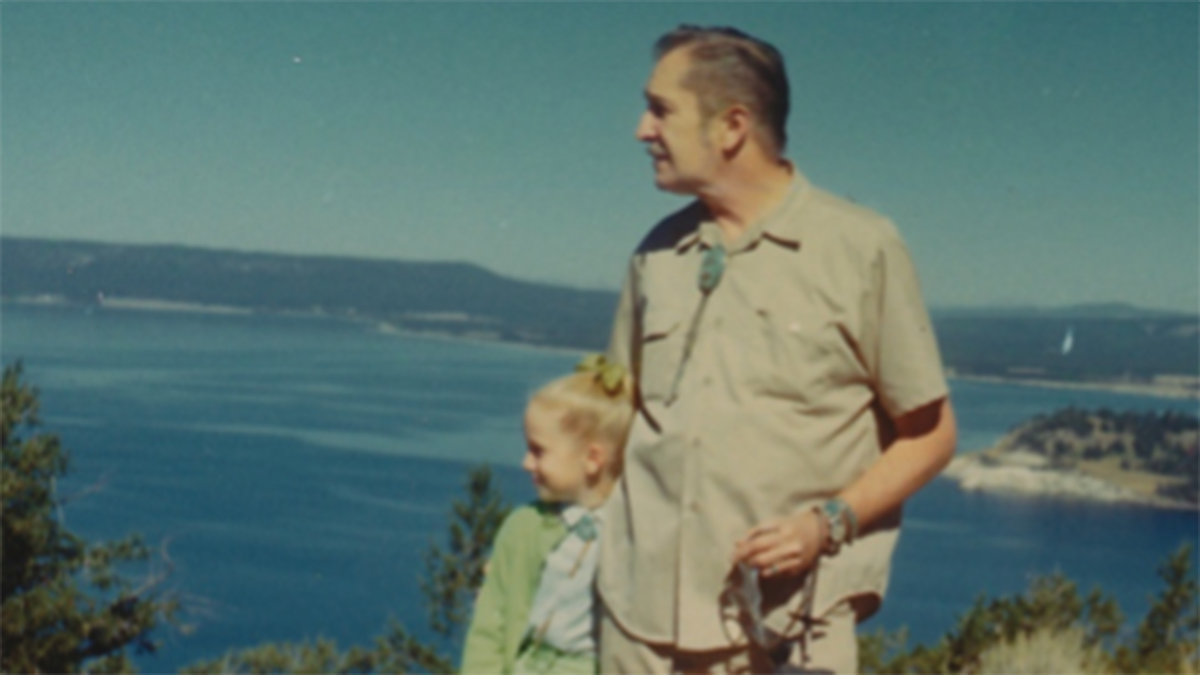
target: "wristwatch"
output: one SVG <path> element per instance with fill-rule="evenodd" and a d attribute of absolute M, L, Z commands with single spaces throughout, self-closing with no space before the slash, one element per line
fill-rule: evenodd
<path fill-rule="evenodd" d="M 820 513 L 824 519 L 827 527 L 828 537 L 823 551 L 829 555 L 834 555 L 840 550 L 841 546 L 854 540 L 857 535 L 857 519 L 854 513 L 845 501 L 836 497 L 825 502 L 820 508 Z"/>

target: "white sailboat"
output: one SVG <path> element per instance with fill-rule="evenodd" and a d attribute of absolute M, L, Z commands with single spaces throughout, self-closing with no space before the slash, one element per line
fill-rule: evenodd
<path fill-rule="evenodd" d="M 1066 356 L 1072 351 L 1074 342 L 1073 327 L 1069 327 L 1065 335 L 1061 345 L 1061 355 Z"/>

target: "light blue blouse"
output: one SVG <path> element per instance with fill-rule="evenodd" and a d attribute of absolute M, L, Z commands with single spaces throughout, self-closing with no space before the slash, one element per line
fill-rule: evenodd
<path fill-rule="evenodd" d="M 599 546 L 598 536 L 600 523 L 599 513 L 576 504 L 563 507 L 561 514 L 569 532 L 547 558 L 529 616 L 528 630 L 533 641 L 567 653 L 577 654 L 596 653 L 597 604 L 595 600 L 594 582 L 597 565 Z"/>

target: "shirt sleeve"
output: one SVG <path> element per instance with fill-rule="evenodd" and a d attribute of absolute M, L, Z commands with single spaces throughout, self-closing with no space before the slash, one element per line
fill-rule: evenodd
<path fill-rule="evenodd" d="M 908 250 L 894 229 L 890 228 L 883 240 L 873 263 L 873 290 L 867 296 L 872 299 L 864 310 L 868 317 L 864 339 L 868 345 L 864 351 L 880 403 L 893 419 L 947 396 L 948 392 L 935 334 L 921 294 L 918 277 Z"/>

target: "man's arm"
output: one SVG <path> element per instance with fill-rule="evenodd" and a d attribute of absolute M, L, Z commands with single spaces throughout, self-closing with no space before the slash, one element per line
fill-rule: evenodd
<path fill-rule="evenodd" d="M 956 447 L 957 431 L 953 411 L 948 398 L 942 398 L 905 414 L 894 420 L 897 437 L 877 461 L 838 495 L 857 516 L 860 531 L 868 528 L 880 518 L 894 510 L 942 471 L 952 458 Z M 764 576 L 800 574 L 814 565 L 825 545 L 828 535 L 823 517 L 810 509 L 801 513 L 770 520 L 755 527 L 735 546 L 735 561 L 745 561 L 761 569 Z"/>
<path fill-rule="evenodd" d="M 858 519 L 860 532 L 868 528 L 896 508 L 939 473 L 952 458 L 957 440 L 956 426 L 929 317 L 922 300 L 918 280 L 910 255 L 896 232 L 889 227 L 884 233 L 869 271 L 873 281 L 864 297 L 864 330 L 860 332 L 858 345 L 871 379 L 880 408 L 890 412 L 897 437 L 874 463 L 838 494 Z M 735 558 L 761 566 L 765 575 L 799 573 L 814 565 L 826 541 L 825 518 L 811 510 L 762 523 L 736 544 Z"/>
<path fill-rule="evenodd" d="M 882 516 L 894 510 L 942 471 L 953 457 L 957 440 L 957 428 L 951 405 L 947 397 L 911 411 L 895 420 L 897 439 L 867 471 L 839 494 L 858 518 L 860 529 L 868 527 Z"/>

